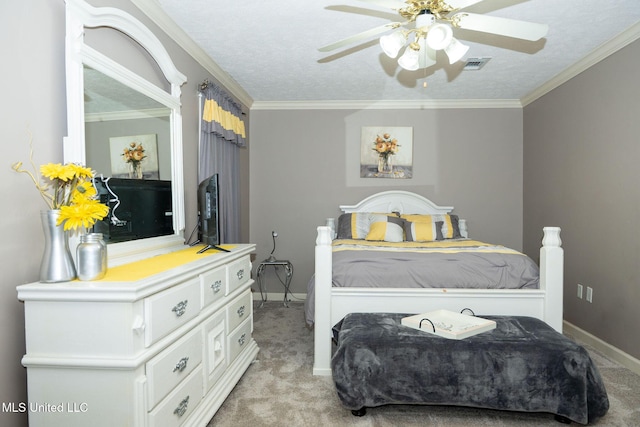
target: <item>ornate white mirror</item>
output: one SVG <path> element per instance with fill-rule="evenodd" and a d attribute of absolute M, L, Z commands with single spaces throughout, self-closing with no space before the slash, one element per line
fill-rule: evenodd
<path fill-rule="evenodd" d="M 108 7 L 94 8 L 82 0 L 67 0 L 67 24 L 66 49 L 68 138 L 64 142 L 64 161 L 84 164 L 105 177 L 126 183 L 139 179 L 136 185 L 141 185 L 150 192 L 163 191 L 169 206 L 154 213 L 157 218 L 164 218 L 165 228 L 148 234 L 113 233 L 117 238 L 111 239 L 108 248 L 109 264 L 114 265 L 164 252 L 184 244 L 184 206 L 182 136 L 182 122 L 180 110 L 180 87 L 187 79 L 175 67 L 165 48 L 155 35 L 137 19 L 121 10 Z M 116 30 L 120 34 L 124 34 L 141 47 L 134 62 L 152 62 L 152 67 L 158 67 L 166 82 L 154 83 L 86 43 L 86 31 Z M 145 146 L 145 158 L 150 157 L 154 163 L 149 174 L 133 172 L 128 177 L 122 169 L 131 166 L 122 158 L 123 148 L 133 143 Z M 133 208 L 126 215 L 136 216 L 142 213 Z M 117 218 L 126 229 L 129 218 Z"/>

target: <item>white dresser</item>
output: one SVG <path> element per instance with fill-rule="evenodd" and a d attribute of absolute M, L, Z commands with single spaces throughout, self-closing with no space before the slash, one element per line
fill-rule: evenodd
<path fill-rule="evenodd" d="M 206 426 L 260 350 L 252 337 L 251 253 L 256 249 L 254 244 L 235 245 L 230 253 L 207 252 L 196 259 L 189 253 L 184 262 L 177 253 L 155 257 L 161 266 L 150 266 L 143 261 L 111 269 L 104 280 L 92 282 L 76 281 L 56 284 L 34 283 L 17 287 L 18 298 L 24 302 L 25 314 L 26 352 L 22 362 L 27 369 L 29 401 L 23 406 L 29 413 L 29 427 L 51 426 L 138 426 L 143 427 Z M 123 270 L 135 275 L 132 281 L 122 280 Z M 153 274 L 140 274 L 143 267 Z"/>

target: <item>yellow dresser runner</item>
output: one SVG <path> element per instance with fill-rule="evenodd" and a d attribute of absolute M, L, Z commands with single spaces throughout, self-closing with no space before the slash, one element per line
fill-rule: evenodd
<path fill-rule="evenodd" d="M 105 276 L 96 282 L 123 282 L 136 281 L 171 269 L 190 262 L 199 260 L 206 256 L 221 253 L 225 253 L 216 249 L 210 249 L 200 254 L 196 253 L 204 247 L 203 245 L 198 245 L 192 247 L 130 263 L 109 268 Z M 220 247 L 229 250 L 235 247 L 235 245 L 220 245 Z"/>

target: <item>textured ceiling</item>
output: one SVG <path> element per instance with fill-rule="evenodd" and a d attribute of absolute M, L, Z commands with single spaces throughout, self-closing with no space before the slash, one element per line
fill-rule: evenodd
<path fill-rule="evenodd" d="M 376 38 L 328 54 L 319 52 L 318 48 L 357 33 L 399 19 L 395 12 L 361 0 L 156 0 L 162 9 L 256 102 L 418 100 L 521 100 L 607 43 L 624 33 L 635 40 L 640 20 L 640 0 L 486 0 L 467 9 L 472 12 L 548 24 L 550 28 L 547 37 L 537 42 L 528 42 L 492 35 L 456 29 L 453 35 L 471 47 L 464 59 L 472 57 L 491 57 L 490 61 L 480 71 L 462 71 L 463 61 L 450 66 L 442 51 L 436 66 L 412 72 L 401 69 L 396 62 L 382 53 Z"/>

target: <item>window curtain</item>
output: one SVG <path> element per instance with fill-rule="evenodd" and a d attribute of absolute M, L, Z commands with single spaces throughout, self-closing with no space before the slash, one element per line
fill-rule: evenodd
<path fill-rule="evenodd" d="M 246 136 L 241 107 L 224 91 L 218 86 L 205 81 L 200 88 L 200 97 L 201 127 L 200 132 L 198 177 L 200 182 L 216 173 L 219 175 L 219 205 L 220 243 L 240 242 L 240 219 L 239 150 L 246 145 Z"/>

